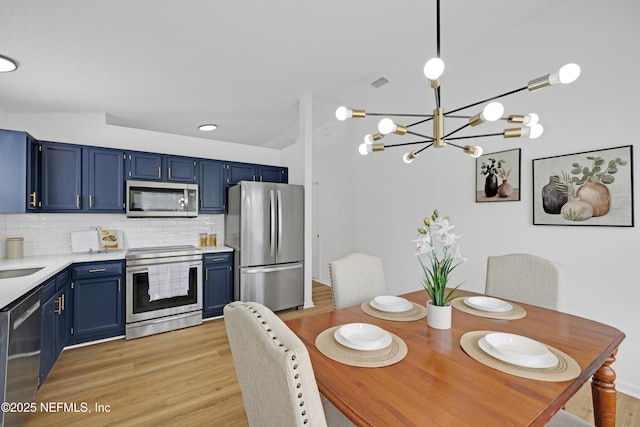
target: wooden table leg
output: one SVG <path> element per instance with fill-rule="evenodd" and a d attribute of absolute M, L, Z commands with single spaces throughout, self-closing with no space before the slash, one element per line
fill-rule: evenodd
<path fill-rule="evenodd" d="M 616 361 L 615 356 L 618 350 L 617 348 L 613 353 L 598 370 L 592 377 L 592 396 L 594 412 L 595 425 L 598 427 L 615 427 L 616 415 L 616 395 L 615 380 L 616 376 L 615 371 L 611 368 L 611 364 Z"/>

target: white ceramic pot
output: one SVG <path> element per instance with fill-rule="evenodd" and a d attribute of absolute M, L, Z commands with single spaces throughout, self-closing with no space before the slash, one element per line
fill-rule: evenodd
<path fill-rule="evenodd" d="M 452 307 L 450 303 L 448 303 L 444 306 L 437 306 L 433 305 L 431 300 L 429 300 L 426 305 L 427 313 L 427 322 L 428 326 L 438 329 L 451 329 Z"/>

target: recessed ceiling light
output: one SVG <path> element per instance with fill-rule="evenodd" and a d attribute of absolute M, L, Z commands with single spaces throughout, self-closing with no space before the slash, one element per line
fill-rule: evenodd
<path fill-rule="evenodd" d="M 8 57 L 7 57 L 0 55 L 0 72 L 10 72 L 15 71 L 18 67 L 18 63 L 14 60 Z"/>
<path fill-rule="evenodd" d="M 201 125 L 197 128 L 201 131 L 211 131 L 216 129 L 217 127 L 217 125 L 213 124 L 204 124 L 202 125 Z"/>

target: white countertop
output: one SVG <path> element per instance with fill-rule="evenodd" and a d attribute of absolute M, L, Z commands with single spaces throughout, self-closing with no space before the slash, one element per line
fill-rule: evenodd
<path fill-rule="evenodd" d="M 96 262 L 114 260 L 123 260 L 127 252 L 125 250 L 105 253 L 75 253 L 63 255 L 49 256 L 26 257 L 14 260 L 0 259 L 0 270 L 7 270 L 43 267 L 42 270 L 27 276 L 3 279 L 0 279 L 0 308 L 7 306 L 36 287 L 52 277 L 72 264 L 86 262 Z M 232 252 L 234 249 L 224 246 L 217 246 L 215 247 L 201 247 L 204 253 L 227 252 Z"/>

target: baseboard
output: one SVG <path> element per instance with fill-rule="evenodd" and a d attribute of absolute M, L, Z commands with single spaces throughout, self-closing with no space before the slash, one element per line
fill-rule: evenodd
<path fill-rule="evenodd" d="M 632 397 L 640 400 L 640 386 L 636 384 L 628 383 L 622 380 L 616 380 L 615 382 L 616 386 L 616 390 L 624 394 Z"/>

